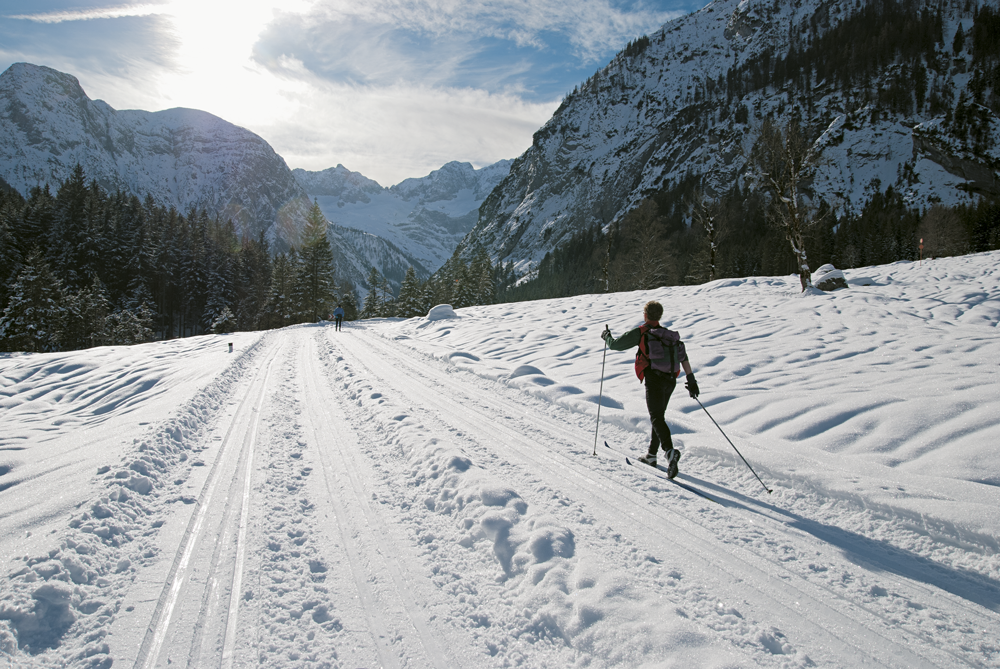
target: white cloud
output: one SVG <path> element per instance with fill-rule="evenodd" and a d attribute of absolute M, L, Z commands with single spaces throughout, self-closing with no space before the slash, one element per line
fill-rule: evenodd
<path fill-rule="evenodd" d="M 515 158 L 530 146 L 532 134 L 551 116 L 559 102 L 530 104 L 513 95 L 494 95 L 481 90 L 431 88 L 401 84 L 387 87 L 371 87 L 317 84 L 296 92 L 286 92 L 284 98 L 290 113 L 254 127 L 286 160 L 290 167 L 318 170 L 340 163 L 387 186 L 409 177 L 422 176 L 452 160 L 467 161 L 480 168 L 504 158 Z"/>
<path fill-rule="evenodd" d="M 62 22 L 149 16 L 166 12 L 163 4 L 138 4 L 115 7 L 93 8 L 64 11 L 27 14 L 6 15 L 2 18 L 18 20 L 26 20 L 38 23 L 64 23 Z"/>

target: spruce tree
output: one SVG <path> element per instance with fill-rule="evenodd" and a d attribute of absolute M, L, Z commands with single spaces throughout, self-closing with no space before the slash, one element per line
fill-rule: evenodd
<path fill-rule="evenodd" d="M 51 352 L 60 350 L 67 318 L 64 304 L 66 297 L 61 281 L 54 275 L 38 251 L 31 253 L 19 272 L 10 292 L 9 300 L 0 318 L 0 348 L 8 351 Z"/>
<path fill-rule="evenodd" d="M 414 268 L 411 265 L 407 270 L 400 288 L 400 292 L 397 301 L 396 315 L 405 318 L 410 318 L 421 314 L 420 305 L 421 299 L 419 282 L 416 277 Z"/>
<path fill-rule="evenodd" d="M 270 295 L 268 302 L 268 327 L 279 328 L 296 322 L 296 311 L 293 299 L 294 287 L 297 283 L 297 267 L 294 258 L 290 258 L 288 254 L 282 253 L 275 258 L 273 268 Z"/>
<path fill-rule="evenodd" d="M 344 319 L 346 321 L 351 320 L 349 321 L 357 320 L 358 316 L 358 309 L 357 298 L 352 288 L 342 295 L 340 303 L 345 312 Z"/>
<path fill-rule="evenodd" d="M 107 339 L 107 320 L 111 310 L 105 285 L 95 276 L 90 286 L 79 291 L 75 294 L 68 296 L 64 303 L 67 308 L 65 334 L 62 349 L 80 349 L 103 345 Z"/>
<path fill-rule="evenodd" d="M 366 281 L 369 287 L 369 291 L 365 298 L 364 304 L 360 315 L 362 319 L 382 317 L 384 307 L 381 289 L 382 283 L 382 278 L 377 268 L 373 266 L 370 270 Z"/>
<path fill-rule="evenodd" d="M 7 304 L 8 291 L 22 263 L 22 258 L 14 234 L 14 223 L 17 213 L 13 203 L 3 202 L 0 206 L 0 311 Z"/>
<path fill-rule="evenodd" d="M 307 216 L 306 226 L 303 232 L 303 243 L 299 251 L 299 259 L 300 271 L 296 288 L 296 297 L 304 318 L 312 323 L 328 317 L 336 298 L 336 287 L 334 277 L 334 259 L 332 249 L 327 236 L 327 222 L 315 200 Z"/>

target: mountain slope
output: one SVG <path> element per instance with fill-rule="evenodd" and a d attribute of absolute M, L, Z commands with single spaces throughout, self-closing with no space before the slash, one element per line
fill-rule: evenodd
<path fill-rule="evenodd" d="M 997 119 L 996 91 L 974 70 L 978 56 L 968 39 L 963 48 L 953 49 L 956 33 L 974 33 L 973 10 L 876 0 L 866 5 L 818 0 L 790 1 L 716 0 L 698 12 L 669 23 L 651 37 L 639 39 L 574 91 L 535 136 L 532 146 L 514 162 L 509 175 L 483 204 L 477 225 L 465 240 L 466 247 L 482 242 L 494 258 L 514 261 L 520 273 L 528 272 L 543 255 L 575 232 L 594 224 L 608 225 L 649 196 L 673 189 L 686 178 L 702 176 L 709 196 L 726 192 L 735 184 L 748 186 L 746 158 L 760 123 L 769 115 L 782 121 L 797 115 L 817 142 L 822 165 L 812 191 L 842 213 L 858 213 L 875 192 L 894 186 L 913 205 L 970 203 L 976 193 L 1000 193 L 1000 123 Z M 872 34 L 872 50 L 888 43 L 894 51 L 864 63 L 860 33 Z M 854 59 L 838 59 L 843 50 L 857 49 Z"/>
<path fill-rule="evenodd" d="M 75 77 L 47 68 L 19 62 L 0 75 L 0 176 L 22 193 L 47 183 L 55 185 L 68 178 L 75 165 L 80 163 L 88 177 L 112 193 L 118 189 L 143 197 L 150 193 L 159 205 L 172 206 L 184 213 L 196 208 L 231 219 L 252 236 L 265 229 L 272 241 L 286 242 L 302 217 L 307 197 L 280 156 L 259 136 L 205 112 L 179 108 L 156 112 L 114 109 L 102 101 L 89 99 Z"/>
<path fill-rule="evenodd" d="M 506 171 L 493 166 L 464 181 L 431 176 L 407 181 L 402 196 L 340 166 L 323 172 L 291 171 L 265 140 L 255 134 L 202 111 L 178 108 L 157 112 L 114 109 L 102 101 L 90 99 L 73 76 L 45 67 L 19 62 L 0 75 L 0 181 L 25 195 L 35 186 L 59 186 L 79 163 L 88 177 L 110 192 L 121 190 L 143 198 L 149 193 L 161 206 L 172 207 L 185 214 L 196 208 L 234 221 L 241 232 L 253 236 L 264 230 L 276 250 L 296 244 L 312 194 L 329 206 L 331 194 L 351 204 L 371 202 L 366 194 L 396 207 L 408 227 L 408 234 L 395 233 L 395 227 L 375 225 L 371 235 L 364 215 L 342 217 L 336 207 L 325 206 L 327 217 L 338 224 L 330 228 L 338 272 L 364 296 L 368 288 L 365 278 L 373 266 L 396 287 L 411 264 L 422 279 L 445 260 L 476 219 L 472 212 Z M 430 199 L 449 203 L 444 222 L 435 219 L 422 226 L 427 198 L 420 195 L 427 188 Z M 473 173 L 472 166 L 453 164 L 438 172 Z M 459 227 L 447 216 L 458 208 Z M 404 249 L 417 238 L 416 253 Z M 462 191 L 456 184 L 473 191 L 478 200 Z M 390 233 L 384 240 L 379 231 Z"/>

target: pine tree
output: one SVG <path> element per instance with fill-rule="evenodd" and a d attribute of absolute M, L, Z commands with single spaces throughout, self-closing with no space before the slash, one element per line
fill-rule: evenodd
<path fill-rule="evenodd" d="M 14 222 L 17 216 L 17 212 L 13 203 L 2 201 L 0 205 L 0 310 L 7 304 L 8 291 L 22 263 L 22 257 L 14 235 Z"/>
<path fill-rule="evenodd" d="M 256 240 L 244 238 L 238 255 L 236 288 L 237 310 L 237 328 L 241 330 L 257 330 L 263 326 L 271 284 L 272 266 L 268 244 L 263 231 Z"/>
<path fill-rule="evenodd" d="M 400 292 L 397 301 L 396 315 L 405 318 L 410 318 L 421 314 L 421 299 L 419 282 L 416 277 L 414 268 L 411 265 L 407 270 L 400 288 Z"/>
<path fill-rule="evenodd" d="M 377 268 L 373 266 L 370 270 L 366 281 L 369 287 L 369 291 L 365 298 L 364 304 L 360 316 L 364 319 L 382 317 L 384 307 L 381 289 L 383 280 Z"/>
<path fill-rule="evenodd" d="M 357 298 L 353 289 L 351 289 L 344 293 L 341 298 L 340 303 L 345 312 L 344 321 L 350 321 L 357 320 L 358 316 L 358 311 Z"/>
<path fill-rule="evenodd" d="M 282 253 L 276 257 L 273 267 L 272 279 L 268 304 L 268 327 L 279 328 L 297 322 L 297 311 L 294 304 L 293 297 L 294 286 L 298 283 L 297 276 L 297 266 L 294 258 L 290 258 L 288 254 Z"/>
<path fill-rule="evenodd" d="M 153 336 L 152 326 L 153 322 L 153 312 L 143 304 L 136 310 L 130 310 L 122 309 L 109 316 L 107 329 L 109 343 L 113 345 L 129 345 L 147 342 L 152 340 Z"/>
<path fill-rule="evenodd" d="M 49 352 L 60 350 L 67 318 L 64 303 L 66 296 L 61 283 L 41 257 L 40 252 L 36 251 L 30 255 L 22 267 L 10 291 L 9 300 L 0 318 L 0 348 L 10 351 Z"/>
<path fill-rule="evenodd" d="M 436 293 L 435 286 L 435 281 L 433 277 L 430 277 L 424 284 L 421 297 L 421 308 L 418 315 L 425 315 L 436 305 L 435 298 Z"/>
<path fill-rule="evenodd" d="M 315 201 L 307 216 L 306 226 L 303 232 L 303 243 L 299 253 L 300 272 L 296 289 L 296 298 L 305 319 L 313 323 L 329 316 L 336 298 L 336 291 L 333 252 L 327 236 L 327 222 L 317 202 Z"/>
<path fill-rule="evenodd" d="M 43 188 L 37 187 L 32 188 L 26 203 L 14 229 L 14 233 L 22 258 L 27 258 L 33 251 L 37 250 L 43 259 L 47 253 L 50 235 L 54 224 L 55 216 L 54 199 L 51 194 L 48 185 Z"/>
<path fill-rule="evenodd" d="M 110 304 L 105 287 L 98 277 L 94 277 L 91 285 L 73 295 L 68 296 L 64 303 L 67 309 L 67 319 L 62 349 L 80 349 L 103 345 L 107 339 L 107 320 L 111 310 Z"/>
<path fill-rule="evenodd" d="M 493 304 L 495 297 L 494 268 L 485 247 L 477 243 L 469 269 L 469 280 L 473 285 L 473 304 L 480 305 Z"/>

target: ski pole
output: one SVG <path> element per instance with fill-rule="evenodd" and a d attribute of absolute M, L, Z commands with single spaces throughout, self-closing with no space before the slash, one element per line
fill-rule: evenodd
<path fill-rule="evenodd" d="M 730 444 L 757 479 L 770 495 L 773 491 L 767 487 L 756 473 L 752 467 L 742 455 L 719 425 L 714 419 L 697 397 L 694 398 L 709 417 Z"/>
<path fill-rule="evenodd" d="M 595 427 L 595 438 L 593 455 L 596 456 L 596 448 L 598 439 L 600 411 L 602 402 L 603 392 L 603 377 L 604 373 L 607 347 L 607 341 L 604 340 L 605 344 L 602 359 L 602 365 L 600 386 L 597 419 L 597 424 Z M 609 328 L 606 324 L 606 330 Z"/>

